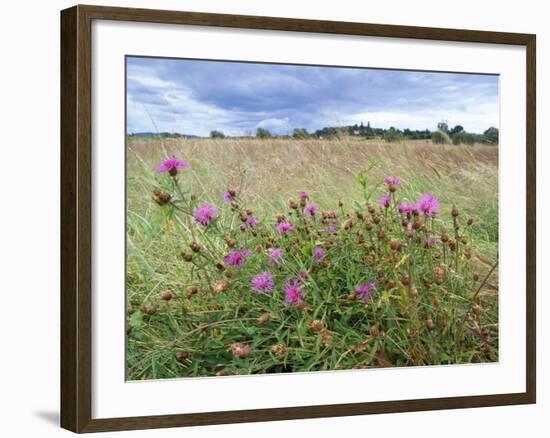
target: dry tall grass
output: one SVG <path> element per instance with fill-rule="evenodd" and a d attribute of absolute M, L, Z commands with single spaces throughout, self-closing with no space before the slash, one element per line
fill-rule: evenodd
<path fill-rule="evenodd" d="M 497 206 L 498 188 L 498 148 L 481 145 L 468 146 L 436 145 L 428 141 L 410 141 L 395 143 L 374 140 L 368 141 L 350 138 L 337 140 L 241 139 L 148 139 L 130 139 L 128 143 L 128 178 L 146 171 L 150 172 L 152 166 L 166 156 L 173 155 L 192 163 L 192 167 L 185 171 L 185 178 L 192 182 L 194 192 L 201 198 L 218 204 L 225 188 L 229 187 L 238 189 L 243 200 L 267 213 L 282 209 L 289 197 L 296 196 L 297 190 L 305 190 L 313 195 L 322 208 L 334 208 L 334 202 L 341 198 L 360 200 L 361 189 L 354 179 L 355 175 L 374 161 L 379 162 L 372 174 L 374 180 L 386 175 L 399 175 L 411 192 L 430 192 L 436 194 L 444 204 L 464 205 L 471 212 Z M 130 191 L 129 196 L 130 208 L 144 199 L 141 195 L 134 199 Z"/>

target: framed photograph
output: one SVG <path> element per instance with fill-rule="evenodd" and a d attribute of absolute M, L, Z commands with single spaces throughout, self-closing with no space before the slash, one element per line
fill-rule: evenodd
<path fill-rule="evenodd" d="M 61 12 L 61 426 L 76 433 L 536 403 L 535 332 L 535 35 L 358 23 L 86 6 L 76 6 Z"/>

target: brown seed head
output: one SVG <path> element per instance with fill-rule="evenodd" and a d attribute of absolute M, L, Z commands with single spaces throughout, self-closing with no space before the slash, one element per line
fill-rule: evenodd
<path fill-rule="evenodd" d="M 277 356 L 286 356 L 288 353 L 288 347 L 284 344 L 274 344 L 276 345 L 272 345 L 270 349 L 273 354 Z"/>
<path fill-rule="evenodd" d="M 227 281 L 223 280 L 217 280 L 214 284 L 214 292 L 217 293 L 221 293 L 225 291 L 229 288 L 229 284 Z"/>
<path fill-rule="evenodd" d="M 191 286 L 186 289 L 186 296 L 187 298 L 191 298 L 193 296 L 198 293 L 198 288 L 194 286 Z"/>
<path fill-rule="evenodd" d="M 261 315 L 261 316 L 257 318 L 257 322 L 260 324 L 262 324 L 266 323 L 270 321 L 272 317 L 272 314 L 268 312 L 266 312 Z"/>
<path fill-rule="evenodd" d="M 193 241 L 190 245 L 191 250 L 196 253 L 200 252 L 201 248 L 199 244 L 197 242 Z"/>
<path fill-rule="evenodd" d="M 192 357 L 192 353 L 188 351 L 177 351 L 175 355 L 177 360 L 181 362 L 182 362 Z"/>
<path fill-rule="evenodd" d="M 161 295 L 161 299 L 165 301 L 169 301 L 175 298 L 175 296 L 172 292 L 168 291 L 164 291 Z"/>
<path fill-rule="evenodd" d="M 233 356 L 237 358 L 245 358 L 249 356 L 251 352 L 251 349 L 249 345 L 240 343 L 235 343 L 230 346 Z"/>
<path fill-rule="evenodd" d="M 452 212 L 451 212 L 453 217 L 458 217 L 459 215 L 459 210 L 457 206 L 455 205 L 453 205 L 452 208 Z"/>
<path fill-rule="evenodd" d="M 181 255 L 183 259 L 187 262 L 191 262 L 193 260 L 193 256 L 190 254 L 183 252 L 182 251 Z"/>
<path fill-rule="evenodd" d="M 435 326 L 433 320 L 430 318 L 429 317 L 426 321 L 426 325 L 427 329 L 431 331 L 433 330 Z"/>
<path fill-rule="evenodd" d="M 375 325 L 371 326 L 370 331 L 371 336 L 378 336 L 380 333 L 380 329 L 378 324 L 373 324 Z"/>
<path fill-rule="evenodd" d="M 153 199 L 158 205 L 163 206 L 169 203 L 172 197 L 170 193 L 155 189 L 153 192 Z"/>
<path fill-rule="evenodd" d="M 157 307 L 154 305 L 149 305 L 144 308 L 144 313 L 148 315 L 152 315 L 157 312 Z"/>
<path fill-rule="evenodd" d="M 298 208 L 298 204 L 293 200 L 291 198 L 288 202 L 288 205 L 290 209 L 296 210 Z"/>
<path fill-rule="evenodd" d="M 317 320 L 310 321 L 308 324 L 308 328 L 313 331 L 318 332 L 319 332 L 324 329 L 324 325 L 322 321 L 317 319 Z"/>
<path fill-rule="evenodd" d="M 394 251 L 399 251 L 401 248 L 401 242 L 397 239 L 391 239 L 390 242 L 390 248 Z"/>
<path fill-rule="evenodd" d="M 469 218 L 467 222 L 467 225 L 470 226 L 474 223 L 474 219 L 473 218 Z"/>

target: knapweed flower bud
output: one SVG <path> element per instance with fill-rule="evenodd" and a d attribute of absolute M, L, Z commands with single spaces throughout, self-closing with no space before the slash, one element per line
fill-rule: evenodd
<path fill-rule="evenodd" d="M 387 289 L 389 290 L 395 288 L 396 284 L 395 280 L 391 279 L 388 279 L 385 284 L 386 288 Z"/>
<path fill-rule="evenodd" d="M 279 223 L 286 221 L 284 220 L 286 219 L 284 214 L 280 213 L 279 212 L 276 216 L 276 220 L 278 224 Z"/>
<path fill-rule="evenodd" d="M 216 262 L 215 266 L 218 270 L 223 271 L 225 268 L 224 264 L 220 261 Z"/>
<path fill-rule="evenodd" d="M 449 238 L 449 239 L 448 243 L 451 251 L 455 251 L 456 249 L 457 242 L 456 241 L 454 238 Z"/>
<path fill-rule="evenodd" d="M 475 273 L 473 275 L 473 279 L 474 281 L 478 281 L 480 277 L 479 278 L 479 274 Z"/>
<path fill-rule="evenodd" d="M 451 212 L 453 217 L 458 217 L 459 215 L 459 210 L 457 206 L 455 205 L 452 206 L 452 210 Z"/>
<path fill-rule="evenodd" d="M 198 199 L 197 195 L 193 194 L 191 194 L 190 197 L 191 201 L 196 201 Z"/>
<path fill-rule="evenodd" d="M 182 251 L 181 255 L 183 259 L 187 262 L 192 262 L 193 258 L 194 257 L 190 254 L 183 252 Z"/>
<path fill-rule="evenodd" d="M 241 223 L 239 227 L 240 231 L 244 232 L 245 230 L 246 232 L 246 228 L 247 228 L 245 224 L 243 223 Z"/>
<path fill-rule="evenodd" d="M 413 229 L 412 224 L 408 224 L 407 226 L 406 235 L 408 239 L 412 238 L 414 234 L 413 233 Z"/>
<path fill-rule="evenodd" d="M 357 211 L 356 210 L 356 215 L 357 219 L 362 220 L 364 219 L 364 215 L 361 212 Z"/>
<path fill-rule="evenodd" d="M 191 250 L 196 253 L 200 252 L 201 248 L 199 244 L 197 242 L 193 241 L 190 245 Z"/>
<path fill-rule="evenodd" d="M 319 332 L 324 329 L 324 325 L 321 320 L 317 320 L 319 319 L 311 321 L 308 324 L 308 328 L 313 331 L 318 332 Z"/>
<path fill-rule="evenodd" d="M 155 189 L 153 193 L 153 199 L 159 206 L 163 206 L 169 203 L 172 197 L 170 193 Z"/>
<path fill-rule="evenodd" d="M 305 207 L 307 202 L 306 203 L 306 199 L 302 198 L 300 200 L 300 205 L 302 208 Z"/>
<path fill-rule="evenodd" d="M 260 324 L 264 324 L 270 321 L 272 317 L 272 314 L 268 312 L 265 312 L 257 318 L 257 322 Z"/>
<path fill-rule="evenodd" d="M 288 353 L 288 347 L 284 344 L 274 344 L 276 345 L 272 345 L 270 349 L 273 354 L 277 356 L 286 356 Z"/>
<path fill-rule="evenodd" d="M 319 332 L 321 336 L 321 343 L 326 345 L 327 344 L 331 341 L 333 333 L 329 330 L 325 328 Z"/>
<path fill-rule="evenodd" d="M 235 343 L 230 346 L 233 356 L 236 358 L 245 358 L 249 356 L 251 352 L 251 348 L 248 345 L 240 343 Z"/>
<path fill-rule="evenodd" d="M 415 298 L 418 294 L 417 288 L 413 285 L 412 285 L 409 290 L 409 295 L 411 298 Z"/>
<path fill-rule="evenodd" d="M 344 204 L 342 200 L 339 200 L 338 202 L 338 206 L 341 207 L 343 207 Z"/>
<path fill-rule="evenodd" d="M 161 293 L 161 299 L 165 301 L 169 301 L 175 298 L 175 296 L 172 292 L 168 291 L 165 291 Z"/>
<path fill-rule="evenodd" d="M 153 315 L 157 311 L 157 307 L 154 305 L 148 305 L 150 306 L 146 306 L 143 310 L 145 314 L 149 315 Z"/>
<path fill-rule="evenodd" d="M 357 298 L 357 294 L 354 292 L 351 293 L 346 296 L 346 300 L 349 301 L 353 301 Z"/>
<path fill-rule="evenodd" d="M 180 362 L 184 361 L 192 357 L 192 353 L 188 351 L 177 351 L 175 355 L 177 360 Z"/>
<path fill-rule="evenodd" d="M 221 293 L 225 291 L 229 288 L 229 284 L 227 281 L 223 280 L 217 280 L 214 284 L 214 292 L 217 293 Z"/>
<path fill-rule="evenodd" d="M 469 218 L 467 222 L 467 225 L 470 226 L 474 223 L 474 219 L 473 218 Z"/>
<path fill-rule="evenodd" d="M 352 228 L 354 223 L 353 224 L 353 220 L 350 218 L 349 218 L 345 220 L 342 226 L 343 229 L 348 230 Z"/>
<path fill-rule="evenodd" d="M 364 236 L 363 232 L 360 230 L 358 231 L 357 232 L 357 243 L 361 244 L 362 243 L 363 243 L 365 239 Z"/>
<path fill-rule="evenodd" d="M 227 235 L 224 239 L 228 247 L 231 248 L 235 246 L 236 242 L 228 236 Z"/>
<path fill-rule="evenodd" d="M 401 242 L 397 239 L 391 239 L 390 242 L 390 246 L 391 250 L 395 251 L 399 251 L 401 248 Z"/>
<path fill-rule="evenodd" d="M 376 211 L 374 206 L 370 203 L 367 206 L 367 210 L 371 215 L 375 214 Z"/>
<path fill-rule="evenodd" d="M 408 274 L 404 274 L 401 279 L 401 283 L 405 286 L 408 286 L 410 283 L 410 278 Z"/>
<path fill-rule="evenodd" d="M 378 336 L 380 333 L 380 329 L 378 324 L 373 324 L 375 325 L 371 326 L 370 331 L 371 336 Z"/>
<path fill-rule="evenodd" d="M 416 230 L 420 229 L 424 224 L 424 223 L 423 219 L 419 216 L 417 216 L 414 221 L 413 224 L 413 228 Z"/>
<path fill-rule="evenodd" d="M 239 217 L 242 222 L 246 222 L 248 218 L 248 216 L 246 212 L 241 212 L 239 216 Z"/>
<path fill-rule="evenodd" d="M 298 208 L 298 204 L 293 200 L 291 198 L 288 202 L 288 205 L 290 209 L 296 210 Z"/>
<path fill-rule="evenodd" d="M 372 222 L 373 220 L 374 224 L 378 225 L 381 221 L 381 216 L 379 215 L 373 215 L 372 218 Z"/>
<path fill-rule="evenodd" d="M 440 310 L 441 306 L 441 304 L 439 298 L 436 296 L 434 296 L 432 301 L 436 309 Z"/>
<path fill-rule="evenodd" d="M 431 331 L 433 330 L 435 326 L 433 320 L 430 318 L 429 317 L 426 321 L 426 325 L 427 329 Z"/>
<path fill-rule="evenodd" d="M 379 240 L 384 240 L 385 238 L 385 232 L 383 228 L 380 228 L 378 231 L 377 236 Z"/>
<path fill-rule="evenodd" d="M 187 298 L 191 298 L 193 296 L 198 293 L 198 288 L 194 286 L 191 286 L 186 289 L 186 296 Z"/>
<path fill-rule="evenodd" d="M 472 309 L 473 313 L 477 316 L 479 316 L 481 315 L 483 311 L 482 307 L 478 304 L 474 304 L 473 306 L 472 304 Z"/>
<path fill-rule="evenodd" d="M 373 223 L 368 219 L 366 219 L 364 223 L 364 225 L 367 231 L 371 231 L 373 227 Z"/>

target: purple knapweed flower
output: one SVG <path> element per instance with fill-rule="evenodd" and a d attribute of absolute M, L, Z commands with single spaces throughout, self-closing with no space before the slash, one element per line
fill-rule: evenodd
<path fill-rule="evenodd" d="M 217 208 L 213 205 L 206 203 L 195 209 L 194 214 L 195 221 L 200 224 L 204 226 L 208 225 L 217 217 L 218 213 Z"/>
<path fill-rule="evenodd" d="M 223 197 L 224 202 L 229 203 L 233 202 L 236 198 L 236 192 L 233 190 L 228 190 L 224 192 Z"/>
<path fill-rule="evenodd" d="M 370 293 L 376 288 L 375 283 L 371 282 L 367 283 L 365 283 L 358 285 L 355 289 L 355 291 L 360 298 L 364 301 L 369 301 L 370 299 Z"/>
<path fill-rule="evenodd" d="M 437 238 L 435 236 L 431 236 L 427 239 L 426 244 L 426 246 L 429 248 L 431 248 L 436 245 L 437 241 Z"/>
<path fill-rule="evenodd" d="M 252 215 L 248 215 L 246 220 L 245 222 L 246 226 L 250 228 L 255 228 L 259 223 L 259 221 L 254 215 L 250 214 Z"/>
<path fill-rule="evenodd" d="M 304 191 L 300 191 L 299 194 L 301 200 L 305 202 L 305 201 L 309 200 L 309 195 L 308 193 Z"/>
<path fill-rule="evenodd" d="M 330 225 L 326 227 L 325 230 L 330 233 L 333 233 L 337 231 L 337 228 L 335 226 L 331 225 Z"/>
<path fill-rule="evenodd" d="M 268 261 L 269 265 L 273 267 L 279 263 L 281 259 L 282 255 L 282 249 L 280 248 L 270 248 L 268 251 L 269 260 Z"/>
<path fill-rule="evenodd" d="M 326 256 L 326 251 L 324 248 L 317 246 L 313 249 L 313 258 L 315 262 L 317 262 L 323 260 Z"/>
<path fill-rule="evenodd" d="M 384 182 L 386 185 L 396 187 L 400 185 L 401 184 L 401 180 L 397 177 L 391 176 L 385 176 L 384 178 Z"/>
<path fill-rule="evenodd" d="M 168 172 L 172 176 L 178 175 L 178 169 L 189 167 L 189 163 L 178 159 L 173 156 L 164 160 L 157 166 L 157 172 L 161 173 Z"/>
<path fill-rule="evenodd" d="M 429 217 L 433 217 L 439 212 L 440 208 L 440 204 L 437 198 L 430 194 L 424 194 L 417 199 L 417 203 L 419 210 L 423 212 L 425 216 Z"/>
<path fill-rule="evenodd" d="M 305 292 L 301 288 L 301 284 L 300 280 L 295 279 L 289 282 L 288 280 L 284 290 L 285 294 L 285 305 L 302 305 L 304 302 Z"/>
<path fill-rule="evenodd" d="M 418 211 L 418 206 L 410 203 L 405 202 L 401 202 L 398 206 L 398 209 L 400 213 L 405 214 L 409 214 Z"/>
<path fill-rule="evenodd" d="M 379 200 L 380 205 L 386 209 L 390 207 L 391 201 L 391 195 L 389 194 L 385 194 L 387 195 L 383 195 Z"/>
<path fill-rule="evenodd" d="M 252 278 L 251 283 L 252 281 L 252 291 L 256 293 L 268 293 L 272 292 L 274 285 L 273 276 L 269 271 L 265 271 Z"/>
<path fill-rule="evenodd" d="M 224 258 L 224 264 L 232 266 L 241 269 L 244 267 L 244 261 L 253 254 L 247 249 L 242 249 L 238 250 L 232 252 Z"/>
<path fill-rule="evenodd" d="M 318 210 L 317 204 L 311 203 L 304 208 L 304 215 L 306 215 L 308 214 L 313 216 Z"/>
<path fill-rule="evenodd" d="M 279 233 L 284 235 L 285 234 L 290 231 L 294 230 L 295 228 L 291 223 L 287 222 L 281 222 L 276 226 Z"/>

